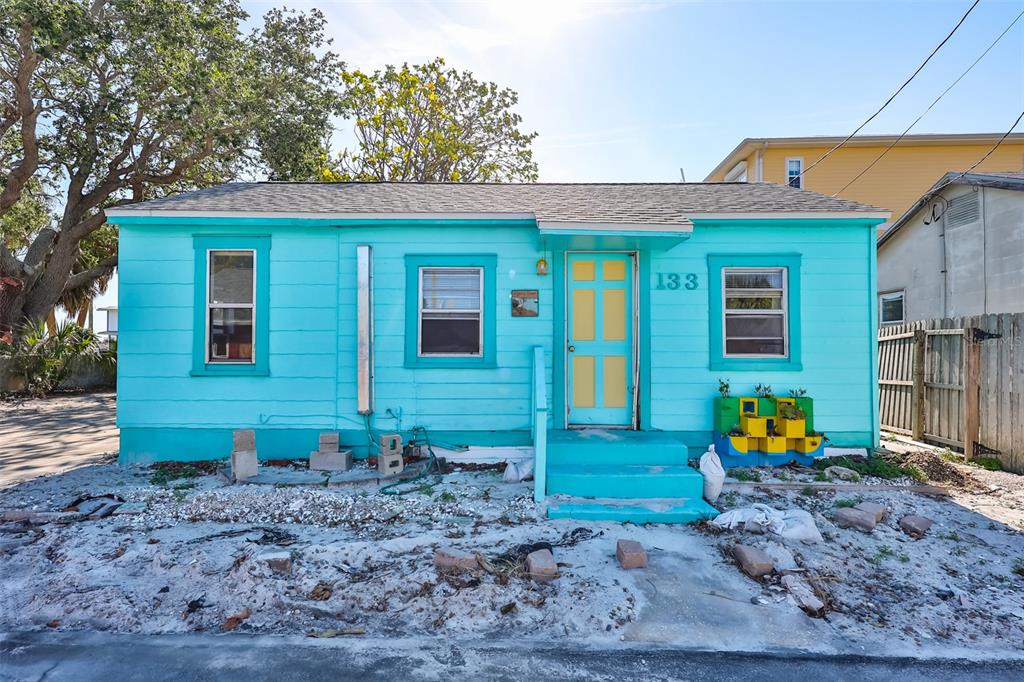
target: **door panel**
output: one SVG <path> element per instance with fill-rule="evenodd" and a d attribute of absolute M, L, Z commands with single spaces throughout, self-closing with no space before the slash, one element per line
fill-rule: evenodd
<path fill-rule="evenodd" d="M 633 257 L 624 253 L 569 253 L 568 258 L 568 323 L 567 328 L 569 425 L 588 425 L 630 426 L 633 421 L 633 386 L 634 368 L 633 345 Z"/>

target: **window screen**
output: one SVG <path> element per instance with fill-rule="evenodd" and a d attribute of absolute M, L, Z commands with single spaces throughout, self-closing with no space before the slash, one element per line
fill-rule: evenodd
<path fill-rule="evenodd" d="M 900 323 L 904 321 L 904 292 L 900 291 L 880 295 L 879 298 L 880 311 L 879 309 L 880 322 L 883 324 L 889 324 Z"/>
<path fill-rule="evenodd" d="M 211 363 L 222 362 L 253 362 L 254 290 L 254 273 L 255 251 L 242 251 L 210 251 L 208 267 L 209 276 L 207 302 L 207 361 Z"/>
<path fill-rule="evenodd" d="M 483 269 L 476 267 L 458 268 L 448 267 L 444 268 L 420 268 L 419 355 L 424 356 L 432 355 L 445 356 L 482 356 L 482 314 Z"/>
<path fill-rule="evenodd" d="M 802 188 L 802 179 L 801 175 L 802 171 L 802 159 L 789 159 L 786 161 L 787 175 L 787 184 L 792 187 L 797 188 Z"/>
<path fill-rule="evenodd" d="M 723 272 L 724 296 L 724 356 L 756 356 L 783 357 L 787 355 L 787 323 L 786 268 L 768 268 L 750 269 L 724 268 Z"/>

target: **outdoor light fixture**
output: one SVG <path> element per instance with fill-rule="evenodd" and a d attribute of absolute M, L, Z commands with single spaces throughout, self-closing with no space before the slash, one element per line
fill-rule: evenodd
<path fill-rule="evenodd" d="M 548 274 L 548 264 L 545 258 L 539 258 L 536 263 L 536 270 L 537 274 L 542 276 Z"/>

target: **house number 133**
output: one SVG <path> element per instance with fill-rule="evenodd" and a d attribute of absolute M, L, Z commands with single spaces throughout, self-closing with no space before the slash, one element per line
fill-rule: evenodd
<path fill-rule="evenodd" d="M 693 273 L 679 274 L 681 273 L 665 273 L 659 272 L 657 275 L 657 284 L 656 288 L 660 290 L 676 290 L 680 289 L 693 290 L 698 287 L 698 281 L 697 274 Z"/>

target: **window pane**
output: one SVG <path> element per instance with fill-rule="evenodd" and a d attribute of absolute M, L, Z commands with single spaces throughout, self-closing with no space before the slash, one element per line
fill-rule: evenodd
<path fill-rule="evenodd" d="M 426 310 L 480 310 L 480 298 L 481 272 L 479 268 L 424 268 L 422 272 L 422 307 Z"/>
<path fill-rule="evenodd" d="M 782 310 L 782 297 L 781 292 L 769 292 L 762 296 L 729 296 L 726 300 L 726 309 L 749 309 L 772 310 Z"/>
<path fill-rule="evenodd" d="M 780 339 L 730 339 L 726 341 L 726 353 L 730 355 L 785 355 L 784 342 Z"/>
<path fill-rule="evenodd" d="M 783 289 L 783 271 L 779 270 L 751 271 L 726 271 L 725 281 L 727 289 Z"/>
<path fill-rule="evenodd" d="M 741 338 L 782 338 L 784 334 L 784 317 L 780 315 L 732 315 L 726 314 L 726 337 L 730 339 Z"/>
<path fill-rule="evenodd" d="M 211 275 L 210 292 L 210 304 L 242 304 L 253 303 L 253 264 L 254 260 L 252 252 L 211 252 L 210 271 Z"/>
<path fill-rule="evenodd" d="M 431 316 L 425 315 L 421 322 L 421 329 L 420 350 L 422 354 L 466 354 L 479 355 L 481 351 L 480 346 L 480 321 L 479 316 Z"/>
<path fill-rule="evenodd" d="M 210 336 L 210 345 L 209 354 L 211 362 L 220 361 L 251 361 L 253 357 L 252 353 L 253 327 L 253 311 L 249 308 L 211 308 L 209 312 Z"/>
<path fill-rule="evenodd" d="M 903 321 L 903 296 L 887 298 L 883 297 L 882 302 L 882 321 L 885 322 Z"/>

